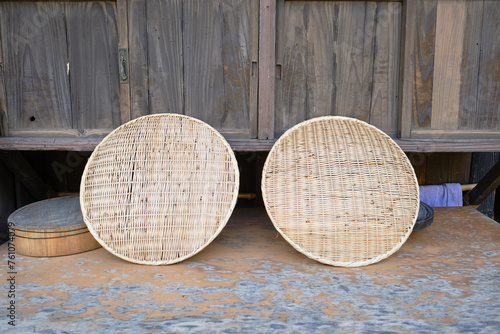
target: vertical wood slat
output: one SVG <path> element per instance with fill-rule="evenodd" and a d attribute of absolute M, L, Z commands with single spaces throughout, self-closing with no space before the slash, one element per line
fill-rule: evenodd
<path fill-rule="evenodd" d="M 67 33 L 69 56 L 70 81 L 71 93 L 71 108 L 73 116 L 73 127 L 84 134 L 86 130 L 101 129 L 112 130 L 121 124 L 118 55 L 118 40 L 116 20 L 116 3 L 104 2 L 79 2 L 77 3 L 66 3 Z"/>
<path fill-rule="evenodd" d="M 259 44 L 259 96 L 258 135 L 258 139 L 270 139 L 274 138 L 274 116 L 275 110 L 274 106 L 275 102 L 274 94 L 275 84 L 275 58 L 276 52 L 275 48 L 276 34 L 276 0 L 260 0 L 260 7 Z"/>
<path fill-rule="evenodd" d="M 3 42 L 1 37 L 0 39 L 0 136 L 8 136 L 8 117 L 7 106 L 5 86 L 4 67 L 3 50 Z"/>
<path fill-rule="evenodd" d="M 373 63 L 370 61 L 373 56 L 373 39 L 374 35 L 372 31 L 365 35 L 365 29 L 368 25 L 364 24 L 367 20 L 373 22 L 373 7 L 374 3 L 345 2 L 341 5 L 338 19 L 337 66 L 335 80 L 335 85 L 337 89 L 335 106 L 336 114 L 344 116 L 351 116 L 369 123 L 370 105 L 370 88 L 371 76 L 373 72 Z M 364 7 L 364 10 L 358 10 L 359 7 Z"/>
<path fill-rule="evenodd" d="M 415 29 L 413 43 L 405 43 L 405 47 L 410 50 L 411 55 L 407 57 L 408 52 L 401 57 L 405 63 L 410 65 L 404 68 L 409 71 L 402 74 L 405 87 L 402 91 L 409 93 L 412 102 L 407 98 L 402 103 L 401 131 L 402 137 L 421 138 L 493 138 L 499 135 L 494 131 L 500 129 L 500 84 L 500 71 L 497 63 L 500 58 L 500 49 L 497 37 L 500 33 L 500 8 L 497 0 L 476 1 L 454 0 L 415 0 L 416 11 L 406 9 L 405 13 L 410 17 L 415 16 L 413 25 Z M 405 6 L 411 5 L 411 0 L 406 0 Z M 406 29 L 414 29 L 407 24 Z"/>
<path fill-rule="evenodd" d="M 259 58 L 259 1 L 251 1 L 249 13 L 250 17 L 250 77 L 249 108 L 249 127 L 250 129 L 249 138 L 257 138 L 258 134 L 258 98 L 259 70 L 258 66 Z"/>
<path fill-rule="evenodd" d="M 478 100 L 478 77 L 480 61 L 481 37 L 483 23 L 481 19 L 483 15 L 483 1 L 464 1 L 466 8 L 465 26 L 463 38 L 463 50 L 462 54 L 463 58 L 460 70 L 461 74 L 461 85 L 459 106 L 460 104 L 459 120 L 458 129 L 473 129 L 477 127 L 475 115 L 476 115 Z"/>
<path fill-rule="evenodd" d="M 461 75 L 460 71 L 461 67 L 465 22 L 465 2 L 461 0 L 455 1 L 438 1 L 437 6 L 436 38 L 434 56 L 434 76 L 433 85 L 431 129 L 457 129 L 459 122 Z"/>
<path fill-rule="evenodd" d="M 0 17 L 3 58 L 3 70 L 5 86 L 9 129 L 21 130 L 38 130 L 58 128 L 63 129 L 71 129 L 72 121 L 67 68 L 68 58 L 63 3 L 36 3 L 2 2 L 0 6 Z"/>
<path fill-rule="evenodd" d="M 131 109 L 132 119 L 145 114 L 167 112 L 187 114 L 205 121 L 229 137 L 248 138 L 252 136 L 256 137 L 257 125 L 256 105 L 257 97 L 258 72 L 255 67 L 258 60 L 258 45 L 248 45 L 252 41 L 258 41 L 258 14 L 251 10 L 257 8 L 259 1 L 229 1 L 225 0 L 199 1 L 174 1 L 170 0 L 142 1 L 129 0 L 129 22 Z"/>
<path fill-rule="evenodd" d="M 280 2 L 278 13 L 277 63 L 281 65 L 281 78 L 276 81 L 276 105 L 275 134 L 278 136 L 288 128 L 306 119 L 326 115 L 340 115 L 354 117 L 373 124 L 395 137 L 397 130 L 398 96 L 398 85 L 397 78 L 399 58 L 399 37 L 401 4 L 397 3 L 371 2 Z"/>
<path fill-rule="evenodd" d="M 373 125 L 395 137 L 397 134 L 398 126 L 399 100 L 398 81 L 400 54 L 394 51 L 400 50 L 401 28 L 401 4 L 379 3 L 379 8 L 376 13 L 374 25 L 374 32 L 375 36 L 380 36 L 376 40 L 376 48 L 374 56 L 373 75 L 373 85 L 371 93 L 370 118 L 369 122 Z M 396 29 L 391 29 L 394 27 L 399 27 Z"/>
<path fill-rule="evenodd" d="M 184 8 L 184 26 L 183 30 L 184 52 L 184 59 L 185 101 L 186 114 L 196 117 L 210 124 L 228 137 L 249 137 L 249 102 L 251 67 L 249 40 L 251 32 L 249 10 L 251 6 L 251 1 L 242 1 L 220 0 L 218 1 L 186 1 Z"/>
<path fill-rule="evenodd" d="M 128 33 L 128 15 L 127 0 L 117 0 L 116 6 L 117 8 L 117 14 L 116 21 L 117 19 L 118 36 L 118 48 L 127 49 L 127 66 L 125 70 L 128 76 L 130 76 L 130 68 L 128 64 L 130 64 L 129 54 Z M 121 123 L 123 124 L 129 121 L 131 116 L 130 105 L 131 101 L 130 98 L 130 79 L 126 82 L 120 82 L 120 94 L 119 101 L 120 107 Z"/>
<path fill-rule="evenodd" d="M 148 105 L 149 109 L 147 113 L 178 113 L 183 114 L 185 111 L 185 104 L 184 97 L 185 91 L 183 74 L 186 70 L 184 65 L 183 58 L 186 54 L 186 50 L 184 50 L 183 32 L 184 28 L 182 23 L 184 19 L 183 1 L 166 1 L 154 0 L 146 2 L 147 55 L 148 77 Z"/>
<path fill-rule="evenodd" d="M 133 119 L 150 113 L 148 98 L 149 87 L 148 70 L 148 41 L 146 11 L 146 0 L 128 0 L 128 33 L 129 39 L 128 43 L 129 47 L 129 76 L 130 98 L 130 118 Z"/>
<path fill-rule="evenodd" d="M 480 65 L 478 77 L 478 103 L 474 125 L 472 128 L 478 128 L 497 131 L 500 130 L 500 33 L 500 2 L 497 0 L 485 0 L 484 3 L 482 28 Z"/>
<path fill-rule="evenodd" d="M 402 40 L 400 72 L 400 108 L 401 112 L 399 134 L 401 138 L 410 138 L 411 134 L 413 109 L 415 68 L 415 47 L 414 45 L 416 41 L 416 0 L 404 0 L 403 5 L 403 11 L 402 28 L 403 26 Z"/>

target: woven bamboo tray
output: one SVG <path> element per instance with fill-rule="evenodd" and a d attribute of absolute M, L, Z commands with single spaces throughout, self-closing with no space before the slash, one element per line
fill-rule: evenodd
<path fill-rule="evenodd" d="M 176 263 L 192 256 L 207 246 L 220 232 L 227 222 L 236 204 L 239 186 L 239 171 L 233 151 L 223 137 L 210 126 L 194 118 L 176 114 L 154 114 L 135 119 L 114 130 L 98 145 L 89 159 L 82 177 L 80 199 L 84 219 L 90 231 L 99 243 L 114 255 L 131 262 L 142 264 L 160 265 Z"/>
<path fill-rule="evenodd" d="M 417 180 L 413 169 L 405 154 L 392 139 L 376 128 L 359 120 L 343 117 L 330 116 L 312 119 L 301 123 L 288 130 L 275 144 L 269 154 L 263 169 L 262 192 L 266 209 L 275 227 L 292 246 L 310 258 L 329 265 L 353 267 L 376 263 L 396 252 L 412 232 L 419 208 L 419 192 Z"/>
<path fill-rule="evenodd" d="M 14 241 L 16 248 L 16 252 L 23 255 L 39 257 L 61 256 L 85 252 L 101 247 L 100 245 L 92 236 L 83 220 L 78 196 L 65 196 L 37 202 L 25 206 L 12 213 L 8 218 L 9 228 L 14 235 Z"/>

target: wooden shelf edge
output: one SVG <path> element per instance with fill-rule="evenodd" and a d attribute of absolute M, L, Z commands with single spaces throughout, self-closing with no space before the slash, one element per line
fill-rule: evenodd
<path fill-rule="evenodd" d="M 62 138 L 24 137 L 0 137 L 0 150 L 9 151 L 93 151 L 97 145 L 101 142 L 103 138 Z M 275 141 L 271 140 L 243 139 L 227 139 L 228 142 L 234 151 L 269 151 L 272 147 Z"/>
<path fill-rule="evenodd" d="M 103 138 L 54 138 L 32 137 L 0 137 L 0 150 L 37 151 L 93 151 Z M 462 140 L 429 140 L 394 139 L 404 152 L 479 152 L 500 152 L 500 139 Z M 271 150 L 276 140 L 242 139 L 227 139 L 228 142 L 234 151 L 243 152 L 262 152 Z"/>
<path fill-rule="evenodd" d="M 404 152 L 420 152 L 424 153 L 439 152 L 500 152 L 500 139 L 474 139 L 466 140 L 424 139 L 395 139 L 395 141 L 401 148 Z"/>

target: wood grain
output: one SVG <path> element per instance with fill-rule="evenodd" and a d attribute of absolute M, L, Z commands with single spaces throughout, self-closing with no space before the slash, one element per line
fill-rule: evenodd
<path fill-rule="evenodd" d="M 85 2 L 80 3 L 66 3 L 66 8 L 69 61 L 72 111 L 74 120 L 73 128 L 80 130 L 91 129 L 113 129 L 121 124 L 118 60 L 118 41 L 115 3 Z"/>
<path fill-rule="evenodd" d="M 146 0 L 129 0 L 128 5 L 128 21 L 129 27 L 128 31 L 129 37 L 129 75 L 130 97 L 130 118 L 133 119 L 150 113 L 148 97 L 149 96 L 148 61 L 148 40 L 146 20 Z"/>
<path fill-rule="evenodd" d="M 459 120 L 461 77 L 460 73 L 463 49 L 463 45 L 465 26 L 465 17 L 466 9 L 464 1 L 438 1 L 437 6 L 436 39 L 435 45 L 434 74 L 432 100 L 432 108 L 431 129 L 457 129 Z"/>
<path fill-rule="evenodd" d="M 464 20 L 465 27 L 464 29 L 462 59 L 460 71 L 461 75 L 460 81 L 461 87 L 460 91 L 459 112 L 459 120 L 458 129 L 476 129 L 476 119 L 478 99 L 478 76 L 480 63 L 481 47 L 481 38 L 483 22 L 482 19 L 484 10 L 482 1 L 465 1 L 466 11 L 466 16 Z"/>
<path fill-rule="evenodd" d="M 249 44 L 250 38 L 249 1 L 222 1 L 189 1 L 185 2 L 184 19 L 184 51 L 185 63 L 184 70 L 186 109 L 186 114 L 200 118 L 220 130 L 231 129 L 245 131 L 248 138 L 249 123 L 250 59 L 250 49 Z"/>
<path fill-rule="evenodd" d="M 500 42 L 499 38 L 500 34 L 500 3 L 497 1 L 484 1 L 483 20 L 481 42 L 481 53 L 479 74 L 478 81 L 478 105 L 473 126 L 474 129 L 496 130 L 500 130 Z"/>
<path fill-rule="evenodd" d="M 69 84 L 67 72 L 68 57 L 64 15 L 64 3 L 31 3 L 1 2 L 0 7 L 0 31 L 2 42 L 4 79 L 5 85 L 9 129 L 33 129 L 40 130 L 54 128 L 72 128 L 72 121 Z"/>
<path fill-rule="evenodd" d="M 370 117 L 369 122 L 380 129 L 392 136 L 396 136 L 398 127 L 399 75 L 399 54 L 401 37 L 400 30 L 393 27 L 401 27 L 401 18 L 402 6 L 399 4 L 382 3 L 377 6 L 373 23 L 374 27 L 373 32 L 376 37 L 376 47 L 373 62 L 372 89 L 371 94 Z"/>
<path fill-rule="evenodd" d="M 275 64 L 276 51 L 275 47 L 276 39 L 276 0 L 260 0 L 260 7 L 259 44 L 259 100 L 258 111 L 259 115 L 258 130 L 258 138 L 266 140 L 274 138 L 275 116 Z"/>
<path fill-rule="evenodd" d="M 152 113 L 177 113 L 189 115 L 203 120 L 230 137 L 245 138 L 256 135 L 257 72 L 251 79 L 252 61 L 257 62 L 257 47 L 249 44 L 256 39 L 258 19 L 251 11 L 256 9 L 257 1 L 178 1 L 166 0 L 146 1 L 129 0 L 129 22 L 131 109 L 131 118 Z"/>
<path fill-rule="evenodd" d="M 183 19 L 183 2 L 175 1 L 159 1 L 155 0 L 146 2 L 147 36 L 147 60 L 149 80 L 148 81 L 148 104 L 149 108 L 148 113 L 178 113 L 183 114 L 184 110 L 183 47 L 182 23 Z"/>
<path fill-rule="evenodd" d="M 278 18 L 283 17 L 278 33 L 278 58 L 281 65 L 281 80 L 278 84 L 276 111 L 276 135 L 282 134 L 285 130 L 303 120 L 324 115 L 341 115 L 353 117 L 375 124 L 390 134 L 395 135 L 397 130 L 397 108 L 400 28 L 401 20 L 401 5 L 397 3 L 353 2 L 286 2 L 278 8 L 285 14 L 279 14 Z"/>
<path fill-rule="evenodd" d="M 408 0 L 403 2 L 402 11 L 402 25 L 400 59 L 399 90 L 400 100 L 399 98 L 400 115 L 398 131 L 398 136 L 402 138 L 410 138 L 411 134 L 414 102 L 413 104 L 415 84 L 414 80 L 416 71 L 415 66 L 416 61 L 415 56 L 416 26 L 416 0 Z"/>
<path fill-rule="evenodd" d="M 130 70 L 128 65 L 130 62 L 128 54 L 129 45 L 128 42 L 128 15 L 127 0 L 117 0 L 116 5 L 117 14 L 116 17 L 117 23 L 118 43 L 118 47 L 126 50 L 127 60 L 127 66 L 125 66 L 125 70 L 128 76 L 130 76 Z M 119 90 L 120 92 L 119 102 L 120 106 L 121 122 L 122 124 L 128 122 L 130 119 L 131 114 L 130 113 L 130 79 L 128 78 L 127 82 L 120 82 Z"/>
<path fill-rule="evenodd" d="M 0 136 L 8 136 L 8 117 L 7 106 L 5 86 L 4 67 L 3 54 L 3 49 L 2 40 L 0 37 Z"/>

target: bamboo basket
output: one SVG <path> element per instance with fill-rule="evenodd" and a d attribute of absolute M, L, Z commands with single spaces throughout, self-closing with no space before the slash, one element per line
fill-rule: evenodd
<path fill-rule="evenodd" d="M 80 198 L 84 220 L 92 234 L 101 245 L 113 254 L 125 260 L 139 264 L 164 265 L 182 261 L 201 251 L 219 234 L 227 222 L 236 204 L 239 187 L 239 172 L 235 156 L 226 140 L 214 129 L 202 121 L 186 116 L 175 114 L 154 114 L 135 119 L 121 126 L 108 135 L 96 148 L 90 157 L 82 177 Z"/>
<path fill-rule="evenodd" d="M 404 153 L 394 141 L 380 130 L 364 122 L 346 117 L 330 116 L 312 119 L 298 124 L 283 134 L 272 148 L 264 165 L 262 180 L 262 193 L 267 212 L 277 230 L 298 251 L 315 260 L 325 264 L 350 267 L 369 265 L 386 258 L 398 250 L 411 234 L 419 208 L 419 192 L 417 178 L 409 161 Z"/>
<path fill-rule="evenodd" d="M 69 255 L 89 251 L 100 247 L 100 244 L 92 236 L 83 220 L 78 196 L 67 196 L 36 202 L 23 207 L 11 214 L 8 219 L 9 224 L 9 228 L 13 235 L 16 252 L 23 255 L 39 257 L 46 257 Z"/>

